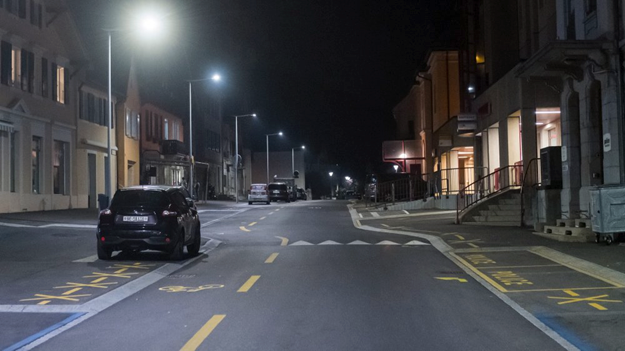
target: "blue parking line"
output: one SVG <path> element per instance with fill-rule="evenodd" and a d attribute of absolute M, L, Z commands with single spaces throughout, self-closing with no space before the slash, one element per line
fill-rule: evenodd
<path fill-rule="evenodd" d="M 566 340 L 575 346 L 582 351 L 598 351 L 594 346 L 590 345 L 579 337 L 573 332 L 568 329 L 556 321 L 554 318 L 543 315 L 537 315 L 536 317 L 542 322 Z"/>
<path fill-rule="evenodd" d="M 80 317 L 86 313 L 82 312 L 80 313 L 75 313 L 71 315 L 67 318 L 62 321 L 55 324 L 19 342 L 4 349 L 3 351 L 14 351 L 19 349 L 46 335 L 57 329 L 66 325 Z"/>

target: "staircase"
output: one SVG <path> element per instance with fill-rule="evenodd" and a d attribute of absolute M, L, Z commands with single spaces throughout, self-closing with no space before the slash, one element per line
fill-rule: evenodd
<path fill-rule="evenodd" d="M 463 214 L 459 221 L 464 224 L 484 225 L 501 226 L 520 226 L 521 217 L 521 200 L 519 191 L 518 189 L 509 190 L 485 200 Z"/>
<path fill-rule="evenodd" d="M 555 226 L 545 226 L 542 232 L 535 232 L 534 234 L 549 238 L 554 240 L 566 242 L 594 242 L 596 236 L 592 229 L 591 219 L 558 219 Z"/>

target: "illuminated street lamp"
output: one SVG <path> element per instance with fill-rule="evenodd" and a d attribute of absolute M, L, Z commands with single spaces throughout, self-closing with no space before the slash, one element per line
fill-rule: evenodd
<path fill-rule="evenodd" d="M 305 150 L 305 146 L 303 145 L 300 147 L 298 147 L 292 148 L 292 173 L 293 177 L 295 173 L 294 162 L 294 150 L 296 149 L 300 149 Z"/>
<path fill-rule="evenodd" d="M 191 164 L 190 169 L 190 174 L 189 193 L 193 199 L 194 181 L 194 168 L 193 143 L 193 130 L 192 99 L 192 83 L 197 82 L 212 80 L 215 82 L 220 82 L 222 77 L 218 74 L 214 74 L 214 75 L 208 78 L 192 80 L 188 80 L 189 92 L 189 155 Z M 221 108 L 220 111 L 221 114 Z"/>
<path fill-rule="evenodd" d="M 333 188 L 332 184 L 332 180 L 330 180 L 330 186 L 331 184 L 330 190 L 331 188 L 330 197 L 331 198 L 332 198 Z M 332 177 L 334 173 L 335 172 L 330 172 L 328 173 L 330 177 L 331 179 Z"/>
<path fill-rule="evenodd" d="M 235 193 L 236 203 L 238 203 L 238 118 L 243 117 L 252 117 L 257 118 L 256 114 L 247 114 L 245 115 L 235 115 L 235 170 Z M 213 79 L 214 81 L 217 77 L 217 80 L 221 80 L 220 79 L 219 75 L 215 75 L 214 74 Z"/>
<path fill-rule="evenodd" d="M 397 173 L 399 166 L 397 165 L 393 165 L 393 167 L 396 173 Z"/>
<path fill-rule="evenodd" d="M 112 165 L 111 161 L 112 157 L 111 136 L 112 130 L 112 112 L 114 107 L 112 101 L 112 32 L 121 32 L 127 30 L 120 28 L 110 28 L 108 29 L 104 29 L 108 35 L 108 114 L 107 137 L 107 155 L 105 181 L 105 194 L 109 203 L 110 203 L 112 194 L 111 187 L 111 175 Z M 162 33 L 164 29 L 163 22 L 163 17 L 154 13 L 149 13 L 145 12 L 138 20 L 138 28 L 137 33 L 146 34 L 152 37 Z"/>
<path fill-rule="evenodd" d="M 281 132 L 277 132 L 279 133 L 267 134 L 266 135 L 266 140 L 267 166 L 267 174 L 266 172 L 267 178 L 267 184 L 271 183 L 269 181 L 269 136 L 283 136 L 283 133 Z"/>

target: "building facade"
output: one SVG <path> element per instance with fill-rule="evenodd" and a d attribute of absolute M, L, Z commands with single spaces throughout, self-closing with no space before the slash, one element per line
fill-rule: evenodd
<path fill-rule="evenodd" d="M 140 142 L 141 132 L 140 123 L 141 119 L 140 112 L 142 107 L 139 89 L 139 85 L 136 74 L 134 65 L 132 63 L 130 66 L 126 88 L 126 95 L 124 99 L 116 104 L 116 124 L 118 127 L 115 134 L 118 148 L 117 155 L 117 182 L 118 188 L 121 188 L 140 184 L 141 171 L 140 164 Z"/>

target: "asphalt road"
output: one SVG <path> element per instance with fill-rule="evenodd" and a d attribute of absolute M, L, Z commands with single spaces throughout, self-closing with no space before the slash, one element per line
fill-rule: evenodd
<path fill-rule="evenodd" d="M 92 229 L 52 229 L 0 227 L 0 331 L 0 348 L 49 350 L 417 350 L 563 350 L 561 346 L 424 240 L 395 234 L 364 231 L 354 227 L 345 201 L 307 201 L 287 204 L 229 206 L 201 208 L 203 255 L 180 262 L 170 262 L 165 255 L 149 252 L 128 256 L 120 255 L 108 262 L 92 259 L 96 248 Z"/>

